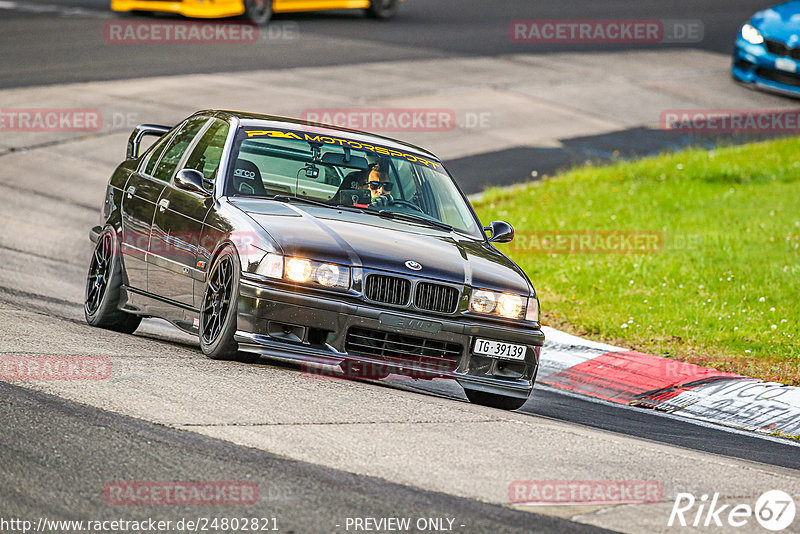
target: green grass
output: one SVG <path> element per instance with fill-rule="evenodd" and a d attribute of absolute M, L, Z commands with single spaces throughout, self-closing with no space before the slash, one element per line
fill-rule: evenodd
<path fill-rule="evenodd" d="M 800 434 L 795 435 L 784 433 L 786 432 L 778 431 L 774 431 L 769 434 L 769 435 L 777 437 L 785 438 L 790 439 L 797 441 L 800 441 Z"/>
<path fill-rule="evenodd" d="M 505 189 L 490 189 L 474 205 L 482 221 L 501 219 L 511 221 L 518 233 L 514 243 L 500 246 L 528 273 L 540 297 L 543 322 L 575 333 L 635 350 L 800 386 L 800 139 L 792 138 L 708 151 L 692 150 L 609 166 L 580 168 L 545 180 Z M 638 232 L 664 240 L 662 244 L 646 253 L 544 253 L 533 238 L 557 232 L 567 237 L 587 232 L 594 240 L 623 232 Z"/>

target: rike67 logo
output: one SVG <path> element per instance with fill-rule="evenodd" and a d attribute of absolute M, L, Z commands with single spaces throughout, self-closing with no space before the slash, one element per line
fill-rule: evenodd
<path fill-rule="evenodd" d="M 775 532 L 786 530 L 793 523 L 796 513 L 796 506 L 792 497 L 784 491 L 778 490 L 771 490 L 764 493 L 757 499 L 754 507 L 748 504 L 719 504 L 719 493 L 714 493 L 710 499 L 708 494 L 704 494 L 698 499 L 690 493 L 678 493 L 668 521 L 668 526 L 717 527 L 727 526 L 736 528 L 750 527 L 742 530 L 751 532 L 753 527 L 753 517 L 763 528 Z"/>

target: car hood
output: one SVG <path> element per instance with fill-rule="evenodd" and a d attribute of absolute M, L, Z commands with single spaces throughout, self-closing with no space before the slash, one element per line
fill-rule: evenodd
<path fill-rule="evenodd" d="M 285 255 L 303 257 L 314 260 L 334 262 L 374 270 L 385 271 L 490 289 L 528 295 L 530 286 L 524 274 L 516 264 L 485 242 L 456 233 L 403 221 L 385 219 L 374 215 L 296 204 L 287 204 L 270 201 L 233 201 L 268 233 Z M 405 265 L 409 261 L 418 263 L 423 267 L 416 272 Z"/>
<path fill-rule="evenodd" d="M 782 42 L 791 47 L 800 46 L 800 0 L 793 0 L 761 11 L 755 14 L 752 18 L 750 23 L 761 32 L 764 37 Z"/>

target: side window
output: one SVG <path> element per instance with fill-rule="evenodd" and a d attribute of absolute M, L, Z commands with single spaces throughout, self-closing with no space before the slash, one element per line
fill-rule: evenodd
<path fill-rule="evenodd" d="M 229 126 L 227 122 L 215 119 L 210 128 L 205 132 L 186 162 L 185 167 L 200 171 L 207 180 L 213 181 L 216 177 L 217 172 L 220 165 L 222 154 L 229 130 Z"/>
<path fill-rule="evenodd" d="M 169 181 L 176 170 L 178 164 L 182 158 L 185 151 L 197 134 L 208 121 L 210 119 L 203 117 L 198 117 L 190 120 L 183 127 L 173 138 L 152 175 L 155 178 L 165 181 Z"/>
<path fill-rule="evenodd" d="M 142 172 L 147 175 L 151 175 L 161 155 L 172 136 L 168 134 L 165 134 L 155 143 L 147 155 L 147 159 L 146 164 Z"/>

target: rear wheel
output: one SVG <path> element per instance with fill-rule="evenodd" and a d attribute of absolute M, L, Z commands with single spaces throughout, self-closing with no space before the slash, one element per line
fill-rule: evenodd
<path fill-rule="evenodd" d="M 85 318 L 89 325 L 125 333 L 132 333 L 138 328 L 142 317 L 125 312 L 120 309 L 121 288 L 123 283 L 123 276 L 119 245 L 113 229 L 107 228 L 100 236 L 94 250 L 87 277 L 84 306 Z"/>
<path fill-rule="evenodd" d="M 528 398 L 518 398 L 505 396 L 468 389 L 465 389 L 465 393 L 470 402 L 479 405 L 506 410 L 515 410 L 521 408 L 526 402 Z"/>
<path fill-rule="evenodd" d="M 228 245 L 219 254 L 213 263 L 206 281 L 199 322 L 199 333 L 201 349 L 207 357 L 220 360 L 232 360 L 246 362 L 254 362 L 260 357 L 256 354 L 240 352 L 234 337 L 237 327 L 237 305 L 239 292 L 240 266 L 238 254 Z"/>
<path fill-rule="evenodd" d="M 244 0 L 244 6 L 245 8 L 244 17 L 257 25 L 265 25 L 271 19 L 272 13 L 272 0 Z"/>
<path fill-rule="evenodd" d="M 366 13 L 373 18 L 382 19 L 387 19 L 393 17 L 397 12 L 399 5 L 399 0 L 372 0 L 370 7 L 366 8 Z"/>

